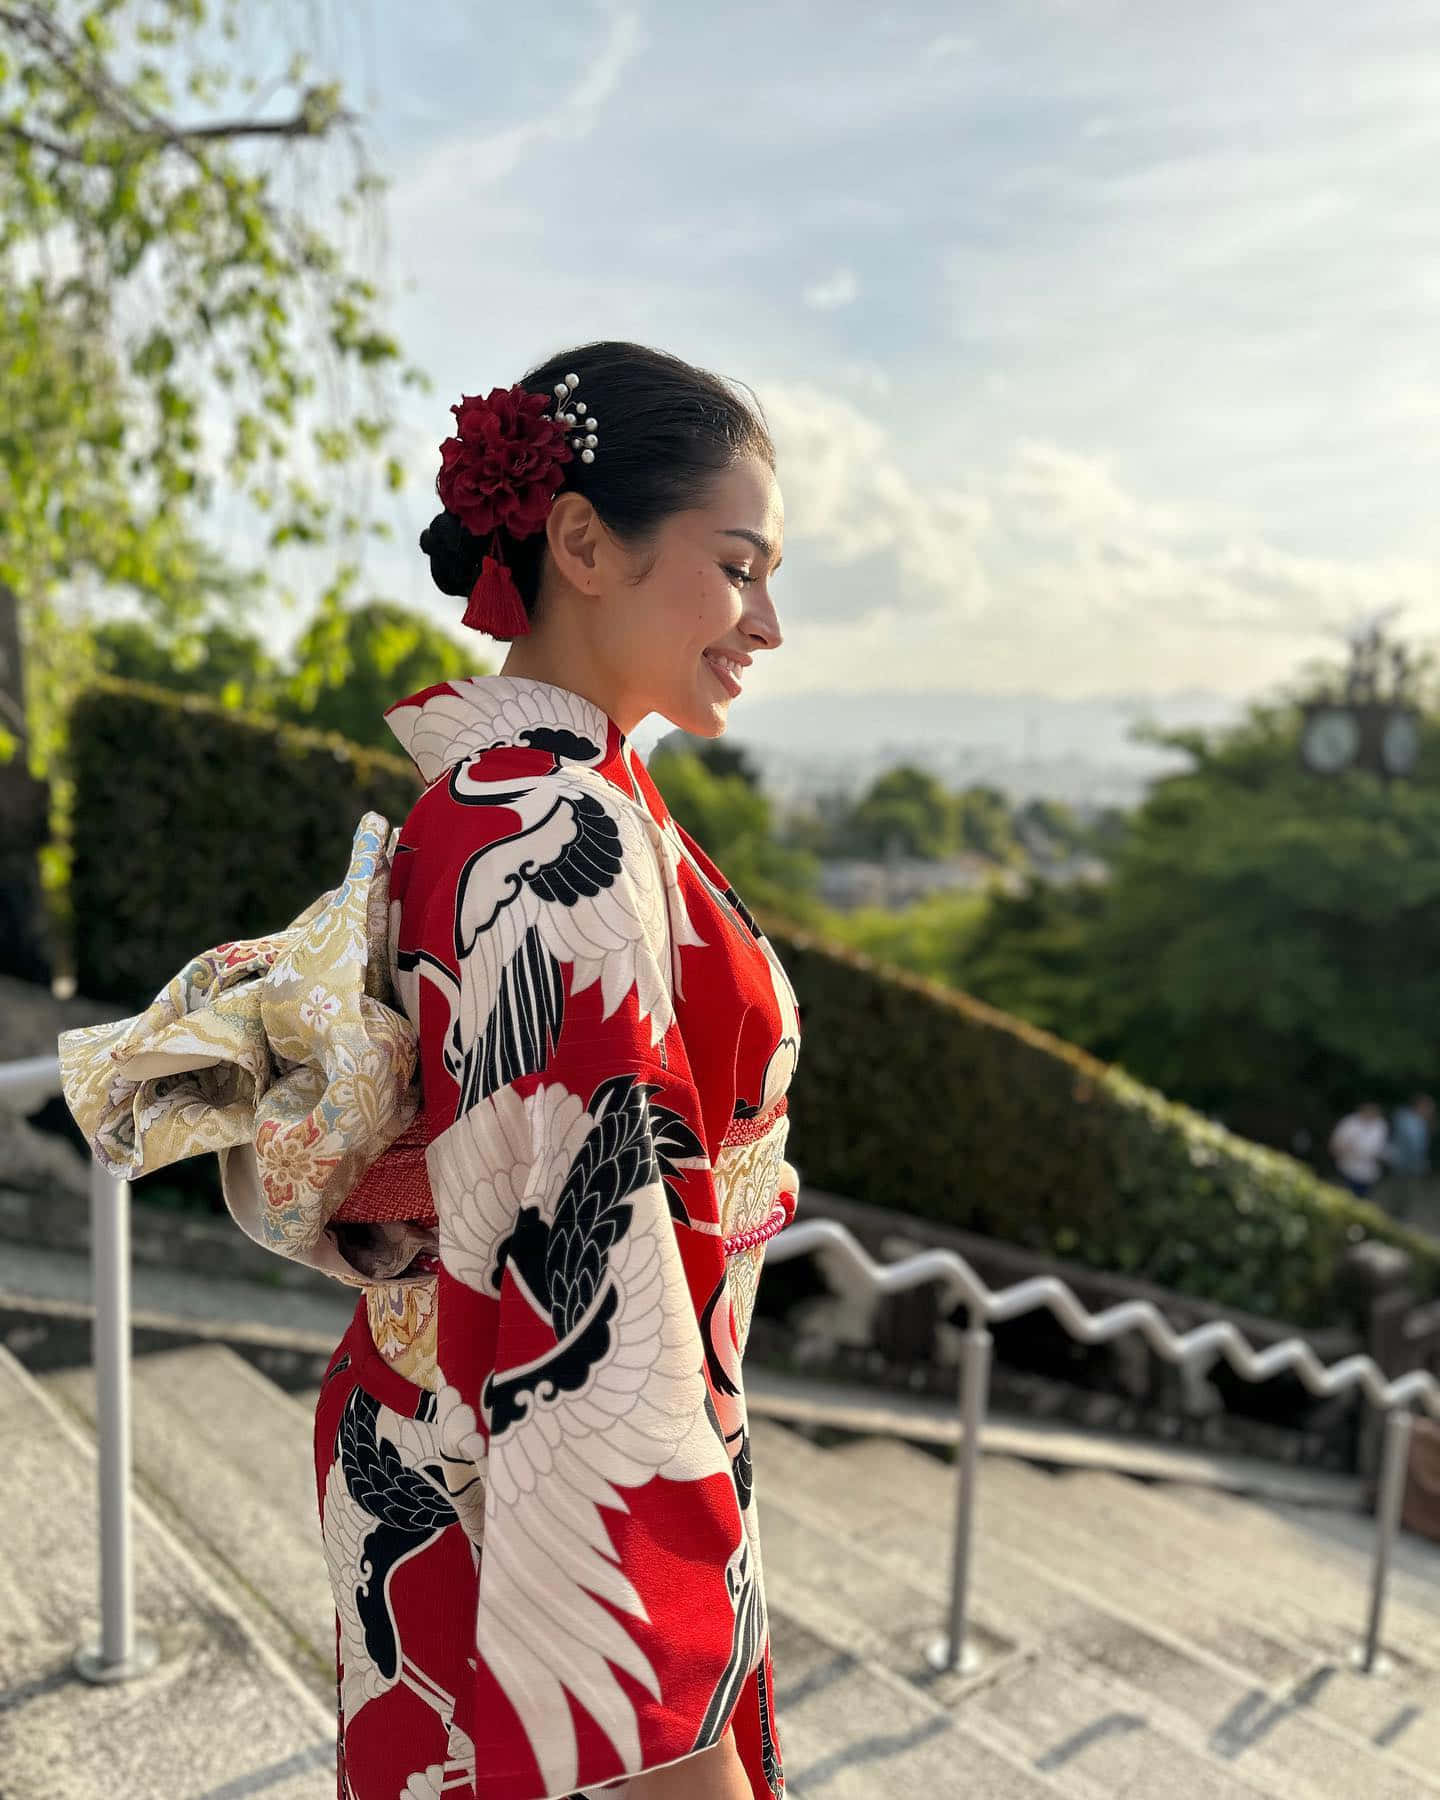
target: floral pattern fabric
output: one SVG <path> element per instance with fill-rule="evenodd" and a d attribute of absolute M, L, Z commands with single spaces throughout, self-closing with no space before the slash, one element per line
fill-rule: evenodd
<path fill-rule="evenodd" d="M 412 1121 L 418 1105 L 416 1032 L 395 998 L 388 973 L 389 825 L 380 814 L 368 813 L 356 827 L 346 877 L 274 935 L 219 945 L 191 959 L 143 1013 L 131 1018 L 61 1034 L 59 1052 L 65 1101 L 103 1167 L 126 1180 L 211 1150 L 219 1155 L 225 1200 L 244 1230 L 265 1247 L 358 1286 L 373 1279 L 385 1256 L 361 1270 L 326 1228 L 360 1177 Z M 413 1255 L 413 1234 L 395 1233 L 385 1273 L 397 1272 Z"/>

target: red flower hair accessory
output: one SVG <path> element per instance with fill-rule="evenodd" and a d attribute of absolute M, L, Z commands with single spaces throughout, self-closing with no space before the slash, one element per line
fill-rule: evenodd
<path fill-rule="evenodd" d="M 470 597 L 463 623 L 502 639 L 528 634 L 529 620 L 496 536 L 502 528 L 518 539 L 528 537 L 542 529 L 573 453 L 564 432 L 576 419 L 556 406 L 557 416 L 550 414 L 550 398 L 519 386 L 492 390 L 487 397 L 465 397 L 452 408 L 458 433 L 441 444 L 442 467 L 435 484 L 442 503 L 474 536 L 492 539 Z M 567 377 L 566 396 L 579 384 L 577 377 Z"/>

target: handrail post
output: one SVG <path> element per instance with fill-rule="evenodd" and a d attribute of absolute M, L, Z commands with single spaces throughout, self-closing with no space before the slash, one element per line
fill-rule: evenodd
<path fill-rule="evenodd" d="M 84 1680 L 115 1684 L 153 1669 L 158 1656 L 153 1643 L 135 1640 L 130 1519 L 130 1333 L 129 1278 L 130 1236 L 129 1183 L 113 1178 L 97 1162 L 92 1165 L 90 1187 L 94 1300 L 92 1350 L 96 1383 L 97 1466 L 99 1495 L 101 1632 L 99 1645 L 78 1649 L 73 1664 Z"/>
<path fill-rule="evenodd" d="M 1366 1638 L 1361 1659 L 1361 1668 L 1366 1675 L 1375 1672 L 1390 1563 L 1403 1501 L 1413 1423 L 1413 1416 L 1406 1407 L 1391 1407 L 1384 1415 L 1384 1432 L 1376 1510 L 1376 1540 Z"/>
<path fill-rule="evenodd" d="M 962 1433 L 957 1460 L 958 1476 L 955 1537 L 952 1555 L 951 1596 L 947 1636 L 933 1645 L 928 1659 L 940 1671 L 968 1673 L 978 1666 L 979 1658 L 967 1641 L 970 1563 L 983 1427 L 987 1410 L 993 1339 L 977 1309 L 971 1308 L 971 1320 L 962 1339 L 960 1412 Z"/>

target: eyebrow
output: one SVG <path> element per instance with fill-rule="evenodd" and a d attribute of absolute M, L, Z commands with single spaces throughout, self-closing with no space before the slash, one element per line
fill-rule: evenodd
<path fill-rule="evenodd" d="M 746 528 L 723 528 L 721 534 L 740 538 L 750 543 L 764 555 L 768 562 L 774 555 L 774 550 L 769 541 L 761 534 Z M 772 573 L 782 565 L 783 557 L 773 563 Z"/>

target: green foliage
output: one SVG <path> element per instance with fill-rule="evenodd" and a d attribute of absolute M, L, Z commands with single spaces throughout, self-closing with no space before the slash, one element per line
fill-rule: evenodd
<path fill-rule="evenodd" d="M 700 756 L 685 751 L 657 750 L 648 761 L 649 772 L 677 820 L 725 872 L 749 906 L 767 906 L 789 919 L 808 921 L 819 915 L 813 895 L 818 870 L 813 856 L 777 842 L 769 798 L 741 774 L 716 774 Z"/>
<path fill-rule="evenodd" d="M 938 894 L 928 896 L 901 910 L 867 906 L 847 913 L 831 912 L 825 920 L 827 936 L 878 961 L 948 985 L 962 986 L 969 963 L 969 947 L 988 916 L 989 898 L 985 893 Z"/>
<path fill-rule="evenodd" d="M 1191 753 L 1194 769 L 1160 783 L 1134 818 L 1089 942 L 1089 1043 L 1142 1076 L 1248 1131 L 1284 1143 L 1299 1126 L 1321 1136 L 1335 1115 L 1363 1097 L 1391 1098 L 1433 1083 L 1440 1072 L 1435 1023 L 1440 1014 L 1440 742 L 1430 729 L 1417 777 L 1390 785 L 1362 772 L 1322 779 L 1304 773 L 1298 757 L 1299 714 L 1281 706 L 1259 710 L 1240 728 L 1213 738 L 1179 733 L 1169 741 Z"/>
<path fill-rule="evenodd" d="M 161 633 L 144 620 L 110 621 L 94 628 L 92 638 L 97 669 L 114 679 L 161 687 L 177 692 L 216 699 L 230 706 L 269 711 L 282 679 L 281 671 L 258 637 L 218 620 L 197 631 Z"/>
<path fill-rule="evenodd" d="M 805 1179 L 820 1188 L 999 1238 L 1094 1267 L 1120 1271 L 1233 1307 L 1302 1324 L 1334 1323 L 1337 1270 L 1346 1247 L 1367 1236 L 1401 1245 L 1412 1254 L 1426 1290 L 1440 1289 L 1440 1253 L 1434 1243 L 1390 1222 L 1380 1211 L 1318 1181 L 1294 1160 L 1239 1139 L 1071 1046 L 973 999 L 876 965 L 837 946 L 776 927 L 770 930 L 796 986 L 803 1011 L 804 1047 L 791 1096 L 792 1142 Z"/>
<path fill-rule="evenodd" d="M 343 878 L 352 829 L 365 809 L 374 808 L 398 825 L 420 792 L 419 776 L 408 761 L 227 709 L 215 702 L 129 684 L 105 682 L 81 695 L 71 721 L 71 752 L 84 778 L 77 784 L 72 888 L 76 973 L 80 992 L 139 1008 L 200 947 L 281 927 L 322 890 Z"/>
<path fill-rule="evenodd" d="M 841 854 L 864 857 L 883 857 L 897 851 L 902 856 L 935 859 L 945 856 L 955 845 L 955 815 L 952 798 L 935 776 L 916 767 L 900 766 L 879 776 L 857 803 L 844 827 L 845 846 Z"/>
<path fill-rule="evenodd" d="M 1010 802 L 1002 791 L 988 786 L 976 785 L 951 795 L 952 822 L 950 836 L 956 846 L 984 856 L 1001 865 L 1024 861 L 1024 854 L 1016 836 L 1015 821 Z"/>
<path fill-rule="evenodd" d="M 1024 802 L 1014 816 L 1015 827 L 1031 838 L 1038 838 L 1063 854 L 1091 854 L 1103 858 L 1114 853 L 1123 839 L 1128 814 L 1115 807 L 1102 808 L 1091 818 L 1082 818 L 1072 807 L 1061 801 L 1037 796 Z"/>
<path fill-rule="evenodd" d="M 267 521 L 268 545 L 365 536 L 379 528 L 355 504 L 337 510 L 325 469 L 340 460 L 378 456 L 399 351 L 379 325 L 377 290 L 310 221 L 315 194 L 329 184 L 340 207 L 368 204 L 375 187 L 338 89 L 296 60 L 264 99 L 236 55 L 237 0 L 16 0 L 0 8 L 0 437 L 0 578 L 19 593 L 29 658 L 30 764 L 44 774 L 60 750 L 66 704 L 90 666 L 84 584 L 126 588 L 171 628 L 191 625 L 243 585 L 200 541 L 210 500 L 245 498 Z M 274 24 L 292 31 L 300 15 L 274 8 Z"/>
<path fill-rule="evenodd" d="M 742 744 L 730 740 L 727 736 L 708 738 L 675 729 L 660 741 L 652 755 L 665 756 L 687 753 L 699 758 L 709 772 L 717 776 L 735 776 L 757 791 L 762 785 L 761 776 L 752 756 Z"/>
<path fill-rule="evenodd" d="M 838 921 L 837 935 L 893 964 L 931 975 L 1077 1043 L 1254 1138 L 1288 1147 L 1302 1133 L 1323 1144 L 1336 1117 L 1365 1096 L 1391 1101 L 1440 1083 L 1440 735 L 1430 714 L 1415 778 L 1389 784 L 1361 771 L 1324 779 L 1306 773 L 1299 760 L 1300 694 L 1291 702 L 1256 708 L 1240 726 L 1215 734 L 1191 731 L 1149 736 L 1190 756 L 1191 769 L 1156 784 L 1146 802 L 1131 816 L 1102 815 L 1073 847 L 1103 852 L 1112 872 L 1104 887 L 1033 885 L 1019 896 L 994 891 L 981 911 L 940 899 L 885 920 Z M 1028 807 L 1021 818 L 1054 836 L 1067 825 L 1062 811 Z"/>
<path fill-rule="evenodd" d="M 874 908 L 827 915 L 825 929 L 830 937 L 883 963 L 951 986 L 1066 1038 L 1082 1039 L 1092 1023 L 1090 973 L 1092 929 L 1104 906 L 1104 892 L 1092 887 L 1053 887 L 1036 881 L 1016 895 L 1000 891 L 933 895 L 901 910 Z"/>
<path fill-rule="evenodd" d="M 115 678 L 212 698 L 228 707 L 266 713 L 315 730 L 335 733 L 353 743 L 389 751 L 395 743 L 382 715 L 396 698 L 445 680 L 489 671 L 422 615 L 383 601 L 347 609 L 335 594 L 300 635 L 284 663 L 272 657 L 256 636 L 219 621 L 193 631 L 165 632 L 145 621 L 126 620 L 96 627 L 93 637 L 98 668 Z"/>
<path fill-rule="evenodd" d="M 808 1180 L 822 1187 L 1259 1312 L 1309 1324 L 1331 1318 L 1335 1273 L 1345 1246 L 1366 1234 L 1405 1246 L 1414 1255 L 1425 1286 L 1440 1287 L 1436 1247 L 1311 1176 L 1292 1160 L 1241 1141 L 1091 1057 L 991 1008 L 777 924 L 771 927 L 804 1008 L 805 1048 L 792 1096 L 796 1154 Z M 156 688 L 109 682 L 81 697 L 70 738 L 85 778 L 78 791 L 73 894 L 81 991 L 140 1007 L 197 947 L 281 926 L 342 873 L 353 824 L 368 807 L 399 823 L 420 791 L 409 762 Z M 738 805 L 744 782 L 730 786 L 678 757 L 669 790 L 700 800 L 694 822 L 760 819 Z M 723 866 L 749 894 L 728 856 Z"/>
<path fill-rule="evenodd" d="M 952 979 L 975 997 L 1067 1039 L 1087 1044 L 1093 1031 L 1095 1000 L 1093 958 L 1094 931 L 1107 903 L 1106 890 L 1089 885 L 1055 886 L 1032 880 L 1020 893 L 993 892 L 962 947 Z"/>
<path fill-rule="evenodd" d="M 933 861 L 964 851 L 977 854 L 1004 866 L 1026 860 L 1016 834 L 1016 817 L 1004 792 L 983 784 L 952 792 L 934 774 L 912 765 L 901 765 L 881 773 L 855 801 L 831 795 L 817 807 L 818 817 L 804 832 L 822 853 L 835 857 L 881 859 L 894 855 Z"/>
<path fill-rule="evenodd" d="M 394 742 L 382 714 L 396 699 L 438 682 L 490 671 L 459 644 L 420 615 L 390 603 L 377 601 L 348 610 L 337 602 L 323 607 L 295 644 L 292 672 L 282 688 L 276 709 L 284 716 L 318 730 L 334 732 L 352 742 L 383 748 Z"/>

